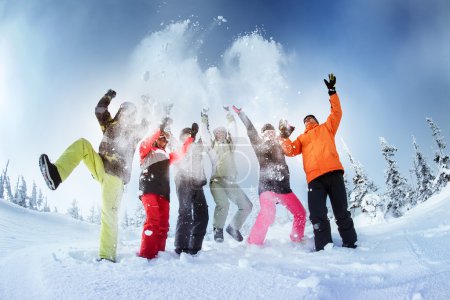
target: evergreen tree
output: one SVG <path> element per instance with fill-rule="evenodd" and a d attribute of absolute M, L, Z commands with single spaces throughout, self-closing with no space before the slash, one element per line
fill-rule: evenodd
<path fill-rule="evenodd" d="M 413 171 L 416 178 L 417 184 L 417 188 L 416 192 L 417 196 L 417 202 L 425 202 L 428 198 L 432 196 L 433 192 L 433 183 L 435 180 L 435 176 L 431 172 L 431 170 L 422 153 L 419 149 L 418 145 L 414 136 L 413 137 L 413 144 L 415 152 L 414 161 L 414 167 Z"/>
<path fill-rule="evenodd" d="M 438 170 L 436 178 L 434 184 L 433 188 L 433 192 L 439 191 L 446 186 L 446 185 L 450 180 L 450 157 L 444 153 L 446 145 L 442 136 L 440 128 L 435 124 L 431 118 L 425 118 L 431 128 L 433 137 L 438 147 L 437 152 L 436 150 L 434 161 L 436 162 Z"/>
<path fill-rule="evenodd" d="M 374 218 L 382 212 L 382 202 L 380 198 L 377 194 L 378 188 L 373 181 L 369 179 L 360 162 L 354 159 L 350 151 L 344 142 L 342 141 L 346 152 L 349 158 L 354 174 L 352 180 L 353 184 L 353 188 L 351 191 L 349 199 L 349 208 L 354 210 L 352 211 L 358 210 L 369 215 L 370 217 Z"/>
<path fill-rule="evenodd" d="M 100 224 L 100 213 L 99 208 L 93 205 L 90 209 L 89 212 L 88 216 L 86 217 L 86 221 L 90 223 L 96 224 Z"/>
<path fill-rule="evenodd" d="M 143 226 L 146 217 L 143 205 L 138 205 L 135 211 L 134 218 L 134 226 L 139 228 Z"/>
<path fill-rule="evenodd" d="M 35 181 L 33 181 L 33 184 L 32 191 L 31 195 L 29 199 L 29 203 L 28 207 L 33 210 L 37 210 L 37 187 Z"/>
<path fill-rule="evenodd" d="M 17 187 L 15 195 L 15 203 L 21 206 L 26 208 L 27 206 L 27 187 L 26 182 L 23 176 L 19 176 L 17 184 Z"/>
<path fill-rule="evenodd" d="M 73 218 L 78 220 L 82 220 L 81 212 L 78 206 L 78 203 L 76 199 L 75 198 L 72 202 L 72 206 L 67 210 L 67 214 L 71 216 Z"/>
<path fill-rule="evenodd" d="M 131 225 L 130 222 L 130 218 L 128 216 L 127 209 L 125 208 L 124 214 L 122 222 L 122 228 L 127 228 Z"/>
<path fill-rule="evenodd" d="M 44 212 L 50 212 L 50 207 L 48 205 L 47 198 L 45 198 L 44 206 L 42 210 Z"/>
<path fill-rule="evenodd" d="M 397 163 L 394 158 L 397 148 L 389 145 L 383 137 L 380 137 L 381 150 L 387 164 L 385 174 L 386 180 L 387 192 L 383 195 L 385 206 L 385 214 L 395 216 L 393 217 L 398 217 L 402 216 L 404 211 L 410 208 L 414 198 L 413 189 L 407 184 L 407 180 L 400 173 L 398 169 Z"/>
<path fill-rule="evenodd" d="M 43 196 L 42 191 L 40 188 L 39 191 L 37 198 L 36 203 L 37 210 L 42 211 L 43 200 Z"/>
<path fill-rule="evenodd" d="M 9 176 L 7 176 L 3 178 L 4 184 L 4 191 L 3 196 L 4 200 L 15 203 L 14 202 L 14 198 L 12 193 L 11 182 Z"/>
<path fill-rule="evenodd" d="M 4 192 L 4 186 L 3 173 L 1 173 L 0 176 L 0 198 L 3 198 Z"/>
<path fill-rule="evenodd" d="M 1 174 L 0 175 L 0 198 L 7 200 L 5 196 L 6 188 L 7 175 L 7 171 L 9 163 L 9 159 L 6 165 L 5 169 L 3 169 Z"/>

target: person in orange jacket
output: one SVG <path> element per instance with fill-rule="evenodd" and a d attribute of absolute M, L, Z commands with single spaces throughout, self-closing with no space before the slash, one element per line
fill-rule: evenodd
<path fill-rule="evenodd" d="M 304 118 L 305 132 L 292 141 L 288 138 L 293 130 L 286 122 L 280 122 L 279 128 L 281 132 L 283 153 L 288 156 L 303 154 L 303 165 L 308 185 L 308 204 L 310 215 L 310 220 L 313 225 L 316 251 L 323 250 L 328 243 L 332 243 L 330 223 L 327 214 L 326 200 L 329 196 L 339 233 L 342 239 L 342 247 L 356 248 L 357 236 L 348 206 L 346 192 L 343 177 L 344 170 L 339 158 L 335 143 L 335 138 L 342 116 L 340 101 L 335 89 L 336 78 L 333 74 L 329 74 L 329 81 L 324 80 L 330 96 L 331 112 L 325 123 L 320 124 L 314 115 L 308 115 Z"/>

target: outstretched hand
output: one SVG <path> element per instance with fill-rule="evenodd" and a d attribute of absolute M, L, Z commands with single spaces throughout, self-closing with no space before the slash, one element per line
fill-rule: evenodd
<path fill-rule="evenodd" d="M 289 138 L 289 137 L 295 129 L 295 127 L 289 124 L 287 120 L 282 119 L 279 123 L 280 136 L 283 138 Z"/>
<path fill-rule="evenodd" d="M 238 114 L 241 112 L 242 108 L 237 108 L 234 104 L 232 107 L 234 111 Z"/>
<path fill-rule="evenodd" d="M 325 78 L 324 81 L 328 89 L 328 92 L 330 96 L 336 93 L 335 86 L 336 82 L 336 78 L 333 73 L 330 73 L 328 76 L 329 80 L 328 82 Z"/>
<path fill-rule="evenodd" d="M 106 92 L 105 96 L 111 97 L 109 98 L 111 99 L 115 98 L 116 94 L 116 92 L 114 90 L 110 89 Z"/>
<path fill-rule="evenodd" d="M 194 122 L 193 124 L 192 122 L 191 129 L 191 137 L 195 139 L 196 136 L 199 130 L 199 126 L 198 124 Z"/>

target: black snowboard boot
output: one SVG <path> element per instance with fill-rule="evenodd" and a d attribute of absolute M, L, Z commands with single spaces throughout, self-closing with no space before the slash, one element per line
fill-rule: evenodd
<path fill-rule="evenodd" d="M 243 238 L 239 230 L 235 229 L 229 225 L 228 225 L 226 229 L 226 232 L 230 234 L 235 240 L 239 242 L 243 241 Z"/>
<path fill-rule="evenodd" d="M 223 232 L 223 228 L 215 228 L 214 226 L 214 239 L 215 241 L 220 243 L 224 241 Z"/>
<path fill-rule="evenodd" d="M 41 172 L 46 182 L 46 183 L 51 190 L 56 190 L 56 189 L 62 181 L 59 173 L 56 166 L 52 163 L 50 161 L 47 155 L 46 154 L 42 154 L 39 159 L 39 164 Z"/>

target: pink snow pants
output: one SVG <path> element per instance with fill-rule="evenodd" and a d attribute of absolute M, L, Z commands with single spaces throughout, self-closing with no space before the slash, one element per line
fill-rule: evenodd
<path fill-rule="evenodd" d="M 294 218 L 290 239 L 294 242 L 298 242 L 303 238 L 306 220 L 306 211 L 297 197 L 294 193 L 284 194 L 277 194 L 273 192 L 267 191 L 260 194 L 260 206 L 261 208 L 254 225 L 249 235 L 248 242 L 250 244 L 263 245 L 269 226 L 274 222 L 276 213 L 276 204 L 280 203 L 287 208 Z"/>

